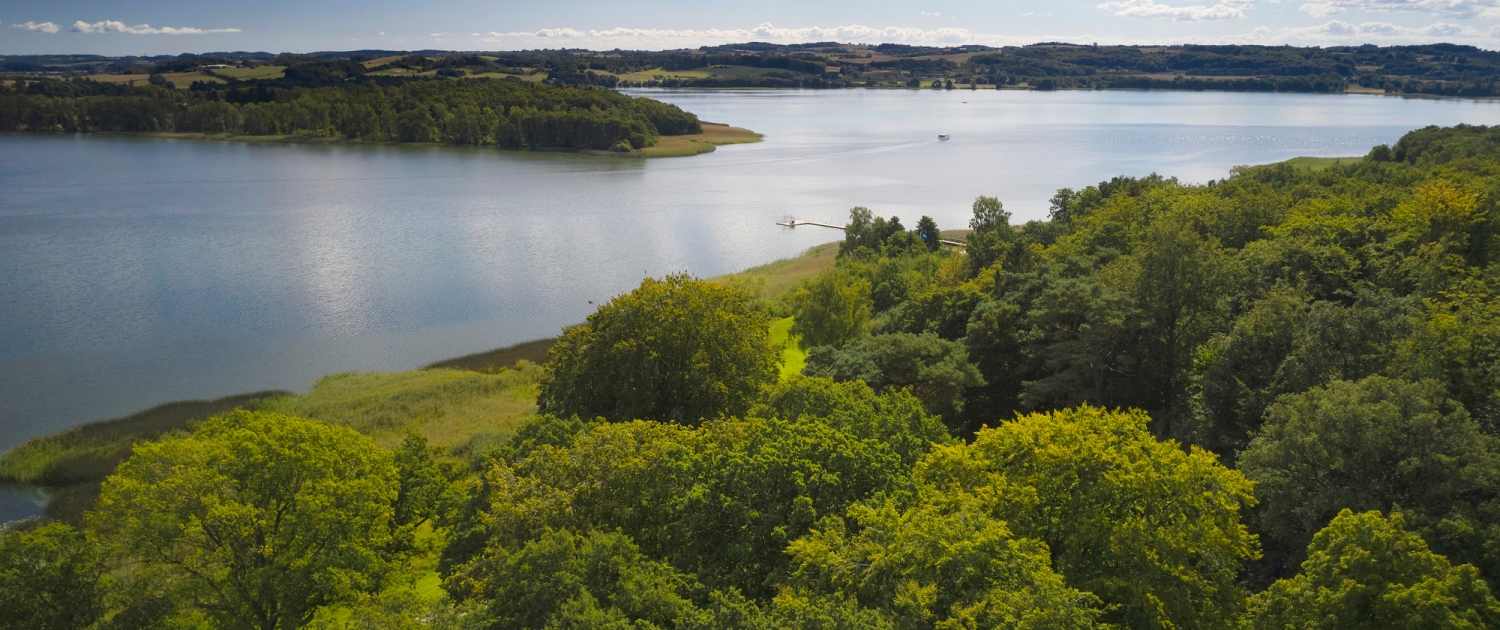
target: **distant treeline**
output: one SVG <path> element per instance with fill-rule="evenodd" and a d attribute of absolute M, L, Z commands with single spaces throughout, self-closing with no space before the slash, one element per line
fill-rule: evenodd
<path fill-rule="evenodd" d="M 1500 52 L 1453 44 L 1378 47 L 1373 45 L 1314 48 L 1227 45 L 1105 46 L 1053 42 L 998 48 L 975 45 L 941 47 L 886 44 L 871 46 L 827 42 L 787 45 L 754 42 L 672 51 L 593 51 L 569 49 L 498 52 L 390 51 L 323 52 L 304 55 L 257 53 L 216 53 L 170 57 L 103 57 L 83 55 L 16 56 L 0 58 L 0 71 L 24 73 L 164 74 L 189 72 L 216 64 L 272 65 L 286 68 L 283 77 L 249 80 L 218 73 L 213 80 L 279 87 L 321 87 L 356 82 L 396 87 L 410 81 L 505 75 L 541 79 L 548 84 L 607 87 L 769 87 L 814 88 L 928 86 L 935 80 L 945 84 L 1044 89 L 1160 89 L 1303 92 L 1341 92 L 1357 87 L 1395 93 L 1477 97 L 1500 95 Z M 705 68 L 712 76 L 671 76 Z M 431 74 L 392 76 L 391 68 Z M 714 72 L 723 67 L 759 69 L 751 72 Z M 660 77 L 640 80 L 640 73 L 657 73 Z M 201 89 L 219 89 L 205 82 Z"/>
<path fill-rule="evenodd" d="M 191 132 L 257 135 L 296 135 L 370 141 L 425 142 L 518 149 L 547 147 L 625 151 L 653 145 L 660 135 L 702 133 L 698 117 L 675 106 L 644 98 L 634 98 L 604 89 L 484 80 L 407 82 L 397 85 L 350 83 L 314 88 L 271 88 L 261 85 L 215 89 L 175 90 L 156 85 L 126 86 L 83 80 L 40 79 L 0 86 L 0 131 L 59 132 Z"/>

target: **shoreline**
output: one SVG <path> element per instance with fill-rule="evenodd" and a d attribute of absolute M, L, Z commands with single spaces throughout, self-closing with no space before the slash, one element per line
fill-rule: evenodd
<path fill-rule="evenodd" d="M 712 152 L 719 146 L 763 142 L 764 135 L 750 130 L 725 124 L 702 121 L 704 133 L 673 136 L 660 136 L 656 145 L 628 152 L 618 152 L 590 149 L 575 149 L 560 147 L 546 147 L 527 149 L 502 149 L 491 146 L 450 145 L 436 142 L 410 142 L 351 140 L 341 138 L 308 136 L 296 134 L 274 135 L 245 135 L 226 133 L 198 132 L 88 132 L 71 134 L 44 132 L 15 132 L 15 135 L 62 135 L 237 142 L 259 144 L 396 147 L 429 148 L 435 147 L 446 148 L 491 150 L 509 153 L 566 153 L 600 157 L 635 159 L 663 157 L 683 157 Z"/>
<path fill-rule="evenodd" d="M 272 391 L 233 395 L 211 400 L 181 400 L 168 402 L 118 417 L 79 424 L 32 438 L 0 454 L 0 489 L 0 496 L 42 493 L 49 499 L 38 514 L 26 517 L 71 518 L 80 506 L 89 505 L 98 482 L 113 471 L 113 465 L 104 470 L 95 463 L 127 457 L 132 444 L 187 429 L 190 422 L 237 407 L 254 406 L 277 398 L 303 395 L 291 392 Z M 834 264 L 839 240 L 812 247 L 801 254 L 706 279 L 751 289 L 765 299 L 772 299 L 791 289 L 798 280 L 820 273 Z M 529 341 L 435 361 L 414 369 L 372 373 L 391 375 L 444 371 L 496 375 L 522 368 L 527 364 L 543 364 L 555 337 Z M 1250 168 L 1286 164 L 1294 168 L 1319 170 L 1345 162 L 1359 161 L 1362 157 L 1300 158 Z M 90 453 L 82 459 L 101 459 L 76 468 L 74 477 L 48 470 L 50 464 L 76 450 Z M 705 140 L 686 140 L 693 155 L 711 151 L 718 145 Z M 760 140 L 760 134 L 716 124 L 714 131 L 753 134 L 752 142 Z M 16 510 L 19 504 L 0 507 Z"/>
<path fill-rule="evenodd" d="M 114 418 L 83 423 L 31 438 L 0 454 L 0 531 L 10 524 L 37 518 L 65 521 L 78 518 L 97 496 L 99 484 L 128 456 L 134 444 L 188 431 L 197 420 L 238 408 L 254 408 L 309 394 L 319 386 L 316 381 L 307 392 L 266 391 L 232 395 L 214 399 L 170 401 Z M 468 374 L 480 378 L 506 378 L 506 373 L 529 373 L 545 360 L 556 337 L 516 343 L 508 346 L 435 361 L 413 369 L 363 373 L 392 378 L 418 374 Z M 801 254 L 704 280 L 753 288 L 765 299 L 788 290 L 797 280 L 820 272 L 833 265 L 838 243 L 834 241 L 810 248 Z M 36 506 L 34 512 L 16 519 L 7 519 L 4 514 L 28 512 L 23 504 Z M 692 155 L 712 151 L 715 144 Z"/>
<path fill-rule="evenodd" d="M 967 83 L 953 88 L 936 89 L 929 87 L 914 88 L 907 86 L 866 86 L 860 85 L 824 88 L 766 86 L 762 87 L 717 87 L 713 86 L 639 87 L 616 88 L 620 90 L 694 91 L 741 91 L 762 90 L 807 91 L 867 90 L 925 92 L 954 92 L 959 91 L 982 92 L 1169 92 L 1237 94 L 1270 94 L 1336 96 L 1346 95 L 1391 97 L 1438 100 L 1500 101 L 1500 96 L 1455 96 L 1435 94 L 1394 92 L 1366 89 L 1334 91 L 1329 92 L 1319 91 L 1233 90 L 1218 89 L 1158 88 L 1133 88 L 1129 87 L 1089 88 L 1070 87 L 1042 90 L 1027 86 L 1012 86 L 969 88 Z"/>

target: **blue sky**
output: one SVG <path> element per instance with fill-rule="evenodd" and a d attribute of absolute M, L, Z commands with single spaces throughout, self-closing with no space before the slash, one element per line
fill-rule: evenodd
<path fill-rule="evenodd" d="M 1500 0 L 1056 0 L 1048 2 L 996 0 L 815 2 L 788 0 L 693 2 L 682 0 L 553 0 L 542 2 L 443 0 L 428 2 L 297 0 L 263 0 L 229 3 L 176 0 L 7 0 L 0 4 L 0 54 L 72 53 L 151 54 L 236 50 L 291 52 L 371 48 L 398 49 L 508 50 L 547 47 L 663 49 L 745 41 L 801 42 L 830 40 L 875 43 L 1011 45 L 1051 40 L 1109 43 L 1239 43 L 1316 45 L 1454 42 L 1500 49 Z"/>

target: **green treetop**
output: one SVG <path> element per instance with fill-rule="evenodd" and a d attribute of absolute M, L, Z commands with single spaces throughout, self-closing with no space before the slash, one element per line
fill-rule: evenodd
<path fill-rule="evenodd" d="M 567 330 L 554 347 L 537 401 L 542 411 L 562 416 L 603 417 L 617 422 L 642 418 L 695 424 L 701 420 L 742 414 L 762 387 L 776 380 L 778 351 L 769 343 L 768 316 L 756 307 L 753 297 L 744 291 L 682 275 L 672 275 L 662 280 L 646 279 L 636 290 L 601 306 L 585 323 Z"/>
<path fill-rule="evenodd" d="M 1493 628 L 1500 623 L 1500 604 L 1472 565 L 1452 566 L 1444 556 L 1430 552 L 1421 537 L 1405 530 L 1403 516 L 1393 513 L 1388 520 L 1375 511 L 1356 514 L 1345 508 L 1312 540 L 1300 575 L 1279 581 L 1250 601 L 1252 626 L 1257 630 L 1297 628 L 1357 628 L 1371 630 L 1422 628 L 1467 629 Z"/>
<path fill-rule="evenodd" d="M 221 629 L 274 630 L 297 628 L 309 621 L 317 608 L 377 587 L 386 563 L 379 553 L 388 536 L 399 484 L 391 455 L 353 430 L 289 416 L 241 411 L 206 421 L 192 436 L 137 445 L 133 456 L 105 484 L 90 523 L 119 558 L 137 560 L 141 579 L 173 587 L 175 598 L 209 618 Z"/>

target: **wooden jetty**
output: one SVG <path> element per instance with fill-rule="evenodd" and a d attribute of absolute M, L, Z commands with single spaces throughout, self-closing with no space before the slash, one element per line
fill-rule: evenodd
<path fill-rule="evenodd" d="M 845 226 L 805 220 L 799 220 L 787 217 L 783 221 L 777 222 L 776 225 L 792 228 L 805 225 L 845 230 Z M 943 239 L 939 239 L 939 243 L 942 244 L 957 247 L 966 247 L 965 242 Z"/>
<path fill-rule="evenodd" d="M 789 219 L 777 223 L 777 225 L 793 228 L 803 225 L 809 225 L 844 230 L 845 226 L 824 223 L 804 220 Z"/>

